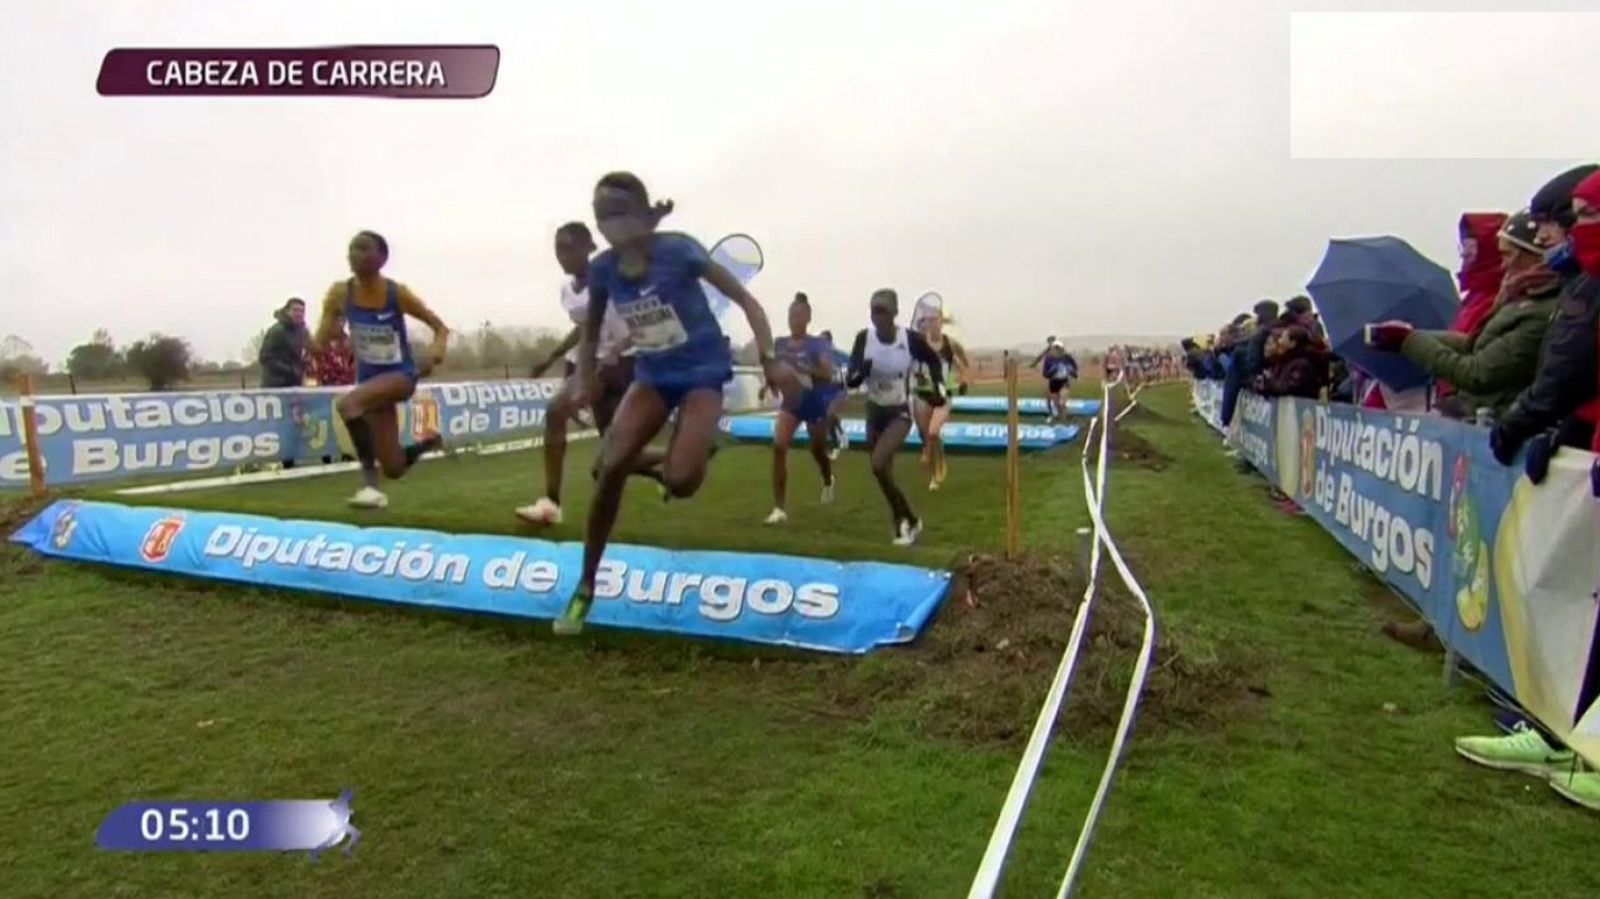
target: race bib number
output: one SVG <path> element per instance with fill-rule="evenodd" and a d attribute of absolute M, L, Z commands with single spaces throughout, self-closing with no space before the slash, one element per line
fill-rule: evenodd
<path fill-rule="evenodd" d="M 903 377 L 896 375 L 874 375 L 869 376 L 867 388 L 868 399 L 878 405 L 885 406 L 901 405 L 907 402 L 906 384 Z"/>
<path fill-rule="evenodd" d="M 363 363 L 371 365 L 388 365 L 399 364 L 402 360 L 402 350 L 399 333 L 393 328 L 383 326 L 360 323 L 351 323 L 351 337 L 356 358 Z"/>
<path fill-rule="evenodd" d="M 621 314 L 628 327 L 634 348 L 641 353 L 657 353 L 673 349 L 688 342 L 688 335 L 680 319 L 670 305 L 656 298 L 652 297 L 620 307 Z"/>

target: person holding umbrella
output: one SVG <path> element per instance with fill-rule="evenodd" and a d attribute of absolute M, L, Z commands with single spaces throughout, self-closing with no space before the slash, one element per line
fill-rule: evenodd
<path fill-rule="evenodd" d="M 1372 326 L 1372 346 L 1382 351 L 1399 353 L 1436 378 L 1450 381 L 1458 392 L 1441 401 L 1440 410 L 1452 418 L 1471 419 L 1481 408 L 1501 417 L 1537 372 L 1540 345 L 1556 308 L 1559 285 L 1557 276 L 1544 263 L 1543 249 L 1536 243 L 1538 226 L 1529 210 L 1509 218 L 1498 236 L 1497 256 L 1506 272 L 1497 299 L 1473 331 L 1463 334 L 1452 331 L 1418 331 L 1405 321 L 1389 321 Z"/>

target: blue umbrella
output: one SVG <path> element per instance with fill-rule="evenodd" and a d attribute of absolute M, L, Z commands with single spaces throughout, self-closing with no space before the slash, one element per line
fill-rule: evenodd
<path fill-rule="evenodd" d="M 1380 351 L 1364 344 L 1364 326 L 1388 320 L 1404 320 L 1419 329 L 1445 330 L 1453 320 L 1460 303 L 1451 272 L 1428 259 L 1400 238 L 1385 236 L 1343 240 L 1330 240 L 1326 254 L 1307 287 L 1323 320 L 1333 352 L 1398 392 L 1420 386 L 1428 380 L 1427 373 L 1398 353 Z"/>

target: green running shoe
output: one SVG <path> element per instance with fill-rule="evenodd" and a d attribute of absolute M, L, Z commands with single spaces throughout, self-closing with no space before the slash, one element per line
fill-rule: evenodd
<path fill-rule="evenodd" d="M 1550 786 L 1561 796 L 1579 805 L 1594 811 L 1600 811 L 1600 772 L 1588 771 L 1576 765 L 1569 771 L 1556 774 L 1551 777 Z"/>
<path fill-rule="evenodd" d="M 585 621 L 592 604 L 592 597 L 587 590 L 580 589 L 572 597 L 562 615 L 553 622 L 553 631 L 556 635 L 571 636 L 580 634 L 583 630 Z"/>
<path fill-rule="evenodd" d="M 1455 749 L 1460 755 L 1480 765 L 1497 770 L 1516 771 L 1544 778 L 1552 777 L 1561 767 L 1573 765 L 1575 757 L 1573 751 L 1553 749 L 1537 731 L 1523 724 L 1509 735 L 1501 737 L 1462 737 L 1455 740 Z"/>

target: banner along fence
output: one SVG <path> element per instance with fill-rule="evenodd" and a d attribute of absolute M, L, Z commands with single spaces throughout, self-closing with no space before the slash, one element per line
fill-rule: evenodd
<path fill-rule="evenodd" d="M 249 465 L 294 460 L 308 463 L 352 452 L 333 407 L 345 387 L 311 388 L 215 390 L 187 392 L 25 396 L 0 400 L 0 489 L 26 489 L 32 475 L 41 474 L 44 486 L 59 487 L 148 476 L 230 471 Z M 423 383 L 399 411 L 402 435 L 418 436 L 435 430 L 455 445 L 473 445 L 525 435 L 543 428 L 545 411 L 562 384 L 556 379 Z M 736 410 L 756 408 L 761 375 L 741 368 L 725 390 L 725 405 Z M 31 452 L 26 421 L 31 413 L 36 438 Z"/>
<path fill-rule="evenodd" d="M 1519 466 L 1501 466 L 1490 453 L 1486 430 L 1459 422 L 1419 415 L 1369 412 L 1353 406 L 1242 394 L 1226 441 L 1371 570 L 1418 608 L 1444 643 L 1514 697 L 1533 716 L 1592 763 L 1600 764 L 1600 649 L 1596 618 L 1600 618 L 1600 503 L 1590 479 L 1596 456 L 1565 448 L 1553 458 L 1547 480 L 1535 486 Z M 1221 384 L 1200 381 L 1192 388 L 1196 412 L 1220 432 Z"/>

